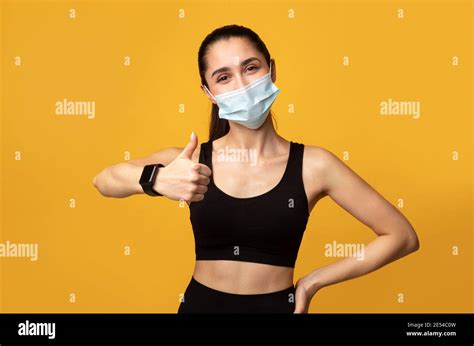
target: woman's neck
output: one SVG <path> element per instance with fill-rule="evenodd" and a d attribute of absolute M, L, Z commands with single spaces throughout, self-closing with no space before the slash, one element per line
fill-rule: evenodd
<path fill-rule="evenodd" d="M 226 135 L 218 139 L 220 147 L 241 148 L 254 149 L 263 156 L 272 156 L 276 152 L 278 147 L 286 142 L 286 140 L 277 134 L 273 126 L 272 117 L 268 117 L 262 126 L 258 130 L 249 129 L 242 125 L 235 123 L 230 123 L 230 130 Z"/>

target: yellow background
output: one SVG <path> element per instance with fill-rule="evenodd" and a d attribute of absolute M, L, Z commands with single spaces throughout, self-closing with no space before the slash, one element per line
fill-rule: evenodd
<path fill-rule="evenodd" d="M 350 155 L 346 163 L 396 206 L 403 199 L 403 212 L 420 236 L 421 250 L 368 275 L 322 289 L 312 300 L 310 312 L 472 312 L 473 293 L 472 278 L 472 1 L 34 1 L 9 1 L 1 5 L 2 99 L 1 242 L 39 243 L 39 257 L 36 263 L 24 258 L 0 258 L 0 312 L 175 312 L 192 273 L 195 253 L 188 207 L 180 208 L 176 201 L 142 195 L 119 199 L 102 197 L 92 184 L 92 178 L 103 168 L 125 160 L 127 151 L 132 159 L 144 156 L 165 147 L 186 145 L 191 131 L 196 131 L 200 142 L 207 141 L 210 105 L 200 89 L 196 54 L 203 38 L 215 28 L 228 24 L 242 24 L 259 33 L 277 64 L 277 85 L 281 91 L 272 108 L 281 135 L 289 140 L 325 147 L 342 158 L 345 151 Z M 324 257 L 324 244 L 334 242 L 367 243 L 376 237 L 374 233 L 327 197 L 312 211 L 295 268 L 295 279 L 337 259 Z M 379 102 L 390 99 L 421 102 L 421 118 L 379 115 Z M 55 103 L 64 99 L 96 101 L 96 117 L 55 115 Z M 452 246 L 459 246 L 459 256 L 452 255 Z M 350 66 L 342 65 L 344 55 L 350 58 Z M 131 66 L 124 66 L 124 56 L 131 58 Z M 123 255 L 126 246 L 131 246 L 131 256 Z M 451 64 L 454 56 L 459 57 L 459 66 Z M 288 113 L 289 104 L 295 105 L 295 113 Z M 77 296 L 74 304 L 69 301 L 71 292 Z M 70 9 L 75 9 L 77 18 L 70 18 Z M 185 104 L 185 113 L 179 113 L 179 104 Z M 17 56 L 21 57 L 21 66 L 14 65 Z M 404 18 L 398 18 L 399 8 L 404 10 Z M 15 160 L 15 152 L 21 152 L 21 160 Z M 459 152 L 459 160 L 453 160 L 453 152 Z"/>

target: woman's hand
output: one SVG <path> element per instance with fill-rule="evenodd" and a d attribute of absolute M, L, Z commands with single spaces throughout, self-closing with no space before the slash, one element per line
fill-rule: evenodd
<path fill-rule="evenodd" d="M 311 300 L 314 295 L 318 290 L 312 283 L 307 276 L 299 279 L 296 283 L 295 288 L 296 286 L 295 297 L 295 309 L 294 313 L 307 313 L 310 305 Z"/>
<path fill-rule="evenodd" d="M 190 203 L 194 201 L 199 201 L 204 199 L 204 193 L 207 192 L 207 186 L 210 180 L 211 171 L 209 167 L 203 164 L 192 161 L 192 155 L 198 144 L 197 136 L 193 132 L 190 141 L 179 155 L 171 162 L 166 166 L 159 169 L 153 189 L 163 195 L 173 200 L 184 200 Z"/>

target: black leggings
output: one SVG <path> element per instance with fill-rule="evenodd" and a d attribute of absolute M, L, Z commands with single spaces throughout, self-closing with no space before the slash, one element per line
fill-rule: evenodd
<path fill-rule="evenodd" d="M 268 293 L 256 294 L 236 294 L 220 291 L 209 287 L 199 282 L 192 276 L 184 294 L 184 297 L 179 305 L 178 314 L 181 313 L 293 313 L 295 308 L 295 285 L 291 286 L 283 290 Z"/>

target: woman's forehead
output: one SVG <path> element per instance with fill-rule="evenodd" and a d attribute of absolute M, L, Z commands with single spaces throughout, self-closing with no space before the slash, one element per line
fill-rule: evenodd
<path fill-rule="evenodd" d="M 218 41 L 211 46 L 208 52 L 208 63 L 209 69 L 215 69 L 233 64 L 237 65 L 244 60 L 255 56 L 261 60 L 261 55 L 247 39 L 234 37 L 232 38 Z"/>

